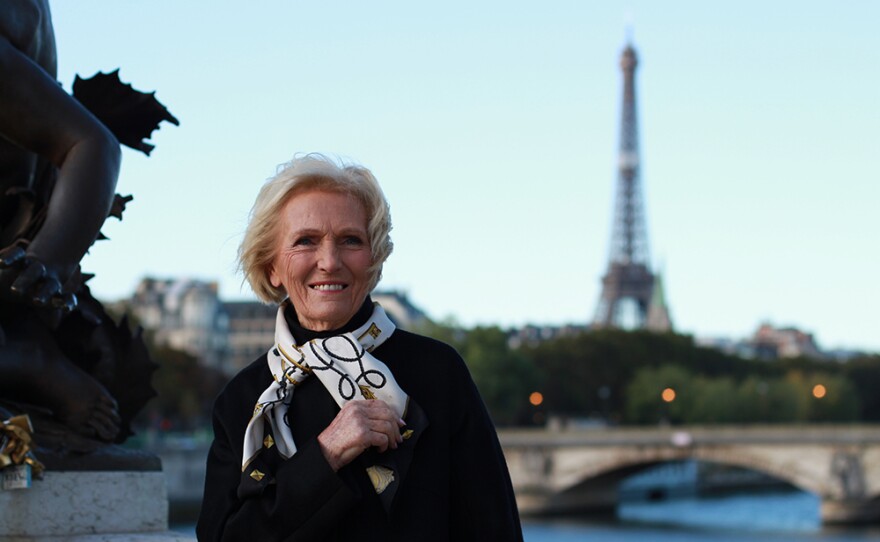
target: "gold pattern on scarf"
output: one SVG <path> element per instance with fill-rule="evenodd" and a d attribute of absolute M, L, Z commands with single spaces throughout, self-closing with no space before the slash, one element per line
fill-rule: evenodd
<path fill-rule="evenodd" d="M 33 445 L 32 432 L 34 431 L 28 415 L 19 415 L 4 421 L 0 422 L 0 469 L 10 466 L 25 464 L 30 465 L 34 477 L 40 478 L 45 466 L 37 460 L 32 451 Z"/>
<path fill-rule="evenodd" d="M 256 469 L 254 469 L 250 474 L 249 476 L 253 479 L 259 482 L 265 477 L 265 473 L 262 472 Z"/>
<path fill-rule="evenodd" d="M 375 395 L 369 386 L 363 385 L 359 385 L 362 397 L 365 399 L 370 400 L 376 399 Z"/>
<path fill-rule="evenodd" d="M 407 429 L 409 430 L 405 430 L 402 434 L 402 439 L 407 440 L 412 437 L 412 436 L 414 432 L 412 429 Z"/>
<path fill-rule="evenodd" d="M 360 341 L 364 336 L 368 334 L 375 340 L 382 332 L 380 328 L 373 322 L 369 327 L 358 339 Z"/>
<path fill-rule="evenodd" d="M 264 438 L 263 443 L 264 447 L 268 449 L 273 447 L 275 443 L 273 437 L 270 435 L 268 435 Z"/>
<path fill-rule="evenodd" d="M 381 494 L 395 479 L 393 470 L 385 467 L 376 465 L 367 468 L 366 471 L 372 484 L 375 489 L 377 494 Z"/>
<path fill-rule="evenodd" d="M 300 354 L 300 360 L 298 361 L 288 354 L 281 345 L 279 342 L 276 346 L 282 355 L 283 358 L 306 374 L 310 374 L 312 371 L 312 369 L 306 365 L 299 363 L 304 359 L 301 353 Z M 300 353 L 299 347 L 292 343 L 291 348 Z"/>

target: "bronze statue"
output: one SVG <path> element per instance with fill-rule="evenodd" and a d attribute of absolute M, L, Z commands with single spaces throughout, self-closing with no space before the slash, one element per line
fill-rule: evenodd
<path fill-rule="evenodd" d="M 125 320 L 117 326 L 90 294 L 85 282 L 91 277 L 80 272 L 79 261 L 100 234 L 100 227 L 109 215 L 120 219 L 130 196 L 114 195 L 120 163 L 120 142 L 148 154 L 153 147 L 144 141 L 162 120 L 179 123 L 151 94 L 140 93 L 119 82 L 116 72 L 75 81 L 73 97 L 56 82 L 56 50 L 48 0 L 13 0 L 0 3 L 0 409 L 35 416 L 38 435 L 42 419 L 47 432 L 60 432 L 105 442 L 122 442 L 130 432 L 129 422 L 154 393 L 148 379 L 155 366 L 149 359 L 139 333 L 131 333 Z"/>

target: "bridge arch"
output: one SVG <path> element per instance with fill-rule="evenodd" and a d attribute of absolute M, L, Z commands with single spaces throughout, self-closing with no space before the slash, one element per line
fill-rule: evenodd
<path fill-rule="evenodd" d="M 630 476 L 659 465 L 668 464 L 689 460 L 694 460 L 705 463 L 742 468 L 764 474 L 772 478 L 788 484 L 795 488 L 821 496 L 825 486 L 822 479 L 813 472 L 806 472 L 781 462 L 773 462 L 764 457 L 743 451 L 743 453 L 699 453 L 671 458 L 667 454 L 658 453 L 653 457 L 643 454 L 636 458 L 619 457 L 602 465 L 584 470 L 584 474 L 570 486 L 584 484 L 598 483 L 605 484 L 618 484 Z M 565 492 L 568 487 L 560 489 Z"/>
<path fill-rule="evenodd" d="M 759 472 L 820 497 L 823 522 L 839 522 L 880 521 L 880 427 L 819 427 L 713 428 L 673 429 L 665 428 L 635 428 L 580 431 L 518 431 L 500 435 L 520 506 L 527 514 L 531 510 L 557 512 L 614 509 L 617 503 L 619 482 L 629 475 L 651 466 L 675 461 L 692 460 L 738 467 Z"/>

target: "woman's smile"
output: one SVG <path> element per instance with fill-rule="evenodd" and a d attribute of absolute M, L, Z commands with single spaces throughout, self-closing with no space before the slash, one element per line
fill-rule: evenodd
<path fill-rule="evenodd" d="M 317 284 L 311 285 L 312 289 L 320 291 L 341 291 L 348 286 L 344 284 L 332 283 L 321 283 L 323 284 Z"/>

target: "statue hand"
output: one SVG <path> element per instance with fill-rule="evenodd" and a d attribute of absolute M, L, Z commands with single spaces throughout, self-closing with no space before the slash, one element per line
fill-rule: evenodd
<path fill-rule="evenodd" d="M 22 260 L 23 260 L 26 255 L 24 248 L 17 244 L 13 244 L 0 251 L 0 268 L 4 269 L 12 267 Z"/>
<path fill-rule="evenodd" d="M 37 258 L 27 255 L 23 247 L 19 245 L 14 245 L 0 251 L 0 272 L 8 276 L 13 275 L 6 280 L 12 280 L 12 284 L 9 289 L 14 296 L 25 298 L 33 305 L 37 307 L 48 307 L 61 310 L 65 313 L 69 313 L 75 308 L 77 303 L 76 297 L 72 292 L 64 293 L 58 271 L 51 265 L 47 266 Z"/>
<path fill-rule="evenodd" d="M 26 255 L 25 249 L 17 243 L 0 250 L 0 299 L 6 300 L 11 302 L 15 300 L 10 289 L 12 283 L 16 280 L 18 270 Z"/>

